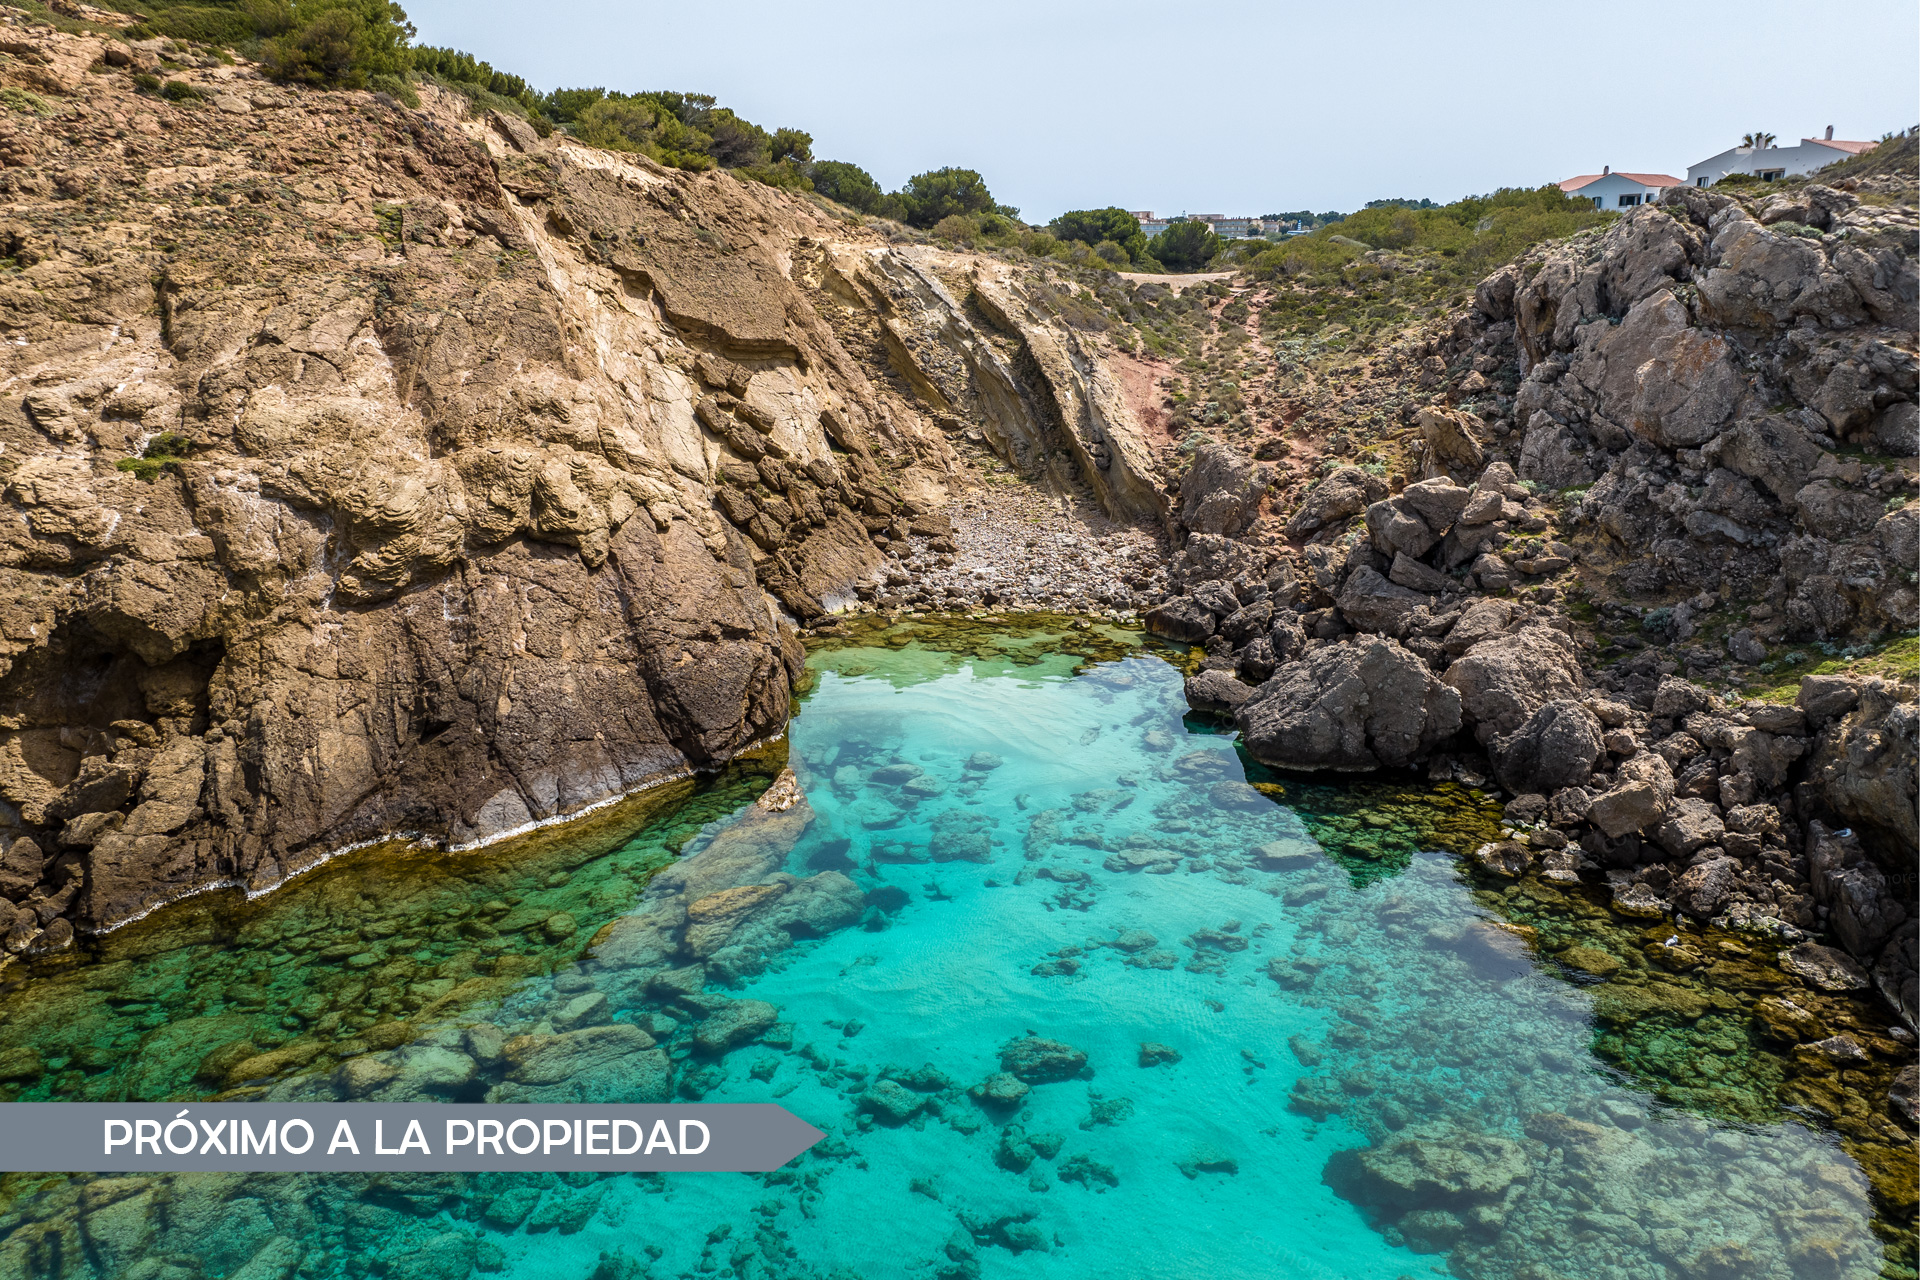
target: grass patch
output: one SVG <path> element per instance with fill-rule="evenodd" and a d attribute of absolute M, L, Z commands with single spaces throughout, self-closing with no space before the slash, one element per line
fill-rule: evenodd
<path fill-rule="evenodd" d="M 154 483 L 161 473 L 169 467 L 184 461 L 191 444 L 186 437 L 174 432 L 163 432 L 152 439 L 139 456 L 123 458 L 115 462 L 116 469 L 133 474 L 138 479 L 146 483 Z"/>
<path fill-rule="evenodd" d="M 1832 646 L 1810 645 L 1792 646 L 1764 664 L 1763 679 L 1742 689 L 1748 698 L 1769 703 L 1792 704 L 1806 675 L 1846 675 L 1859 678 L 1874 677 L 1910 684 L 1920 680 L 1920 635 L 1895 638 L 1860 650 L 1835 650 Z"/>

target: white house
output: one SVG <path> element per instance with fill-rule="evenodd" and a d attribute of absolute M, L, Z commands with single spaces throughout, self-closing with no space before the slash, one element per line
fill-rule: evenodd
<path fill-rule="evenodd" d="M 1608 209 L 1626 208 L 1654 202 L 1666 188 L 1683 185 L 1682 180 L 1667 174 L 1616 172 L 1608 166 L 1599 174 L 1581 175 L 1558 183 L 1563 192 L 1572 197 L 1590 200 L 1595 208 Z"/>
<path fill-rule="evenodd" d="M 1734 148 L 1689 167 L 1687 179 L 1689 185 L 1706 187 L 1731 173 L 1747 173 L 1766 181 L 1808 174 L 1836 161 L 1872 149 L 1878 142 L 1833 139 L 1833 127 L 1828 125 L 1823 138 L 1803 138 L 1796 147 Z"/>

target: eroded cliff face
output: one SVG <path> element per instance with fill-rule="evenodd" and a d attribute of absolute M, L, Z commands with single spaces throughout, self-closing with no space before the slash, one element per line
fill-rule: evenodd
<path fill-rule="evenodd" d="M 816 203 L 720 173 L 692 176 L 578 145 L 431 93 L 421 112 L 370 94 L 316 94 L 272 86 L 244 65 L 188 75 L 206 97 L 180 105 L 134 94 L 144 51 L 19 26 L 4 77 L 47 97 L 45 113 L 11 112 L 0 185 L 9 265 L 0 283 L 0 934 L 6 954 L 52 950 L 185 894 L 228 883 L 262 892 L 346 845 L 404 833 L 457 845 L 486 840 L 726 758 L 783 729 L 800 654 L 793 635 L 880 566 L 874 536 L 930 530 L 965 471 L 945 431 L 983 418 L 996 445 L 1037 477 L 1089 486 L 1116 513 L 1157 515 L 1161 504 L 1138 429 L 1089 348 L 1032 308 L 1009 273 L 952 259 L 980 297 L 936 290 L 934 272 Z M 894 336 L 878 353 L 846 340 L 879 328 Z M 907 315 L 898 289 L 915 278 L 929 285 Z"/>

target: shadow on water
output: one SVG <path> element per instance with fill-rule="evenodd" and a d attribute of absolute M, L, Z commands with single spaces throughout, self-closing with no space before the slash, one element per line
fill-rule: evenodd
<path fill-rule="evenodd" d="M 1119 625 L 1040 616 L 853 621 L 814 642 L 790 756 L 804 799 L 769 790 L 788 745 L 562 828 L 459 857 L 392 848 L 346 856 L 256 903 L 221 894 L 184 903 L 0 988 L 0 1098 L 775 1099 L 830 1133 L 813 1151 L 773 1174 L 696 1177 L 557 1175 L 9 1177 L 0 1183 L 0 1280 L 378 1276 L 737 1277 L 1412 1276 L 1434 1264 L 1484 1280 L 1912 1276 L 1913 1145 L 1880 1102 L 1901 1054 L 1871 1001 L 1806 988 L 1753 937 L 1616 916 L 1594 889 L 1491 878 L 1463 856 L 1500 831 L 1494 802 L 1455 784 L 1281 776 L 1248 759 L 1220 724 L 1187 715 L 1180 678 L 1191 657 Z M 1858 1061 L 1793 1047 L 1841 1033 L 1863 1046 Z M 564 1056 L 619 1029 L 622 1056 Z"/>

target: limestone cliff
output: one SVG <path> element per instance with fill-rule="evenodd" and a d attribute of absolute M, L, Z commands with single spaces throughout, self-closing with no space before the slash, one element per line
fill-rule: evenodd
<path fill-rule="evenodd" d="M 266 890 L 345 845 L 403 833 L 452 844 L 479 842 L 726 758 L 783 728 L 799 655 L 791 624 L 815 618 L 881 565 L 872 536 L 927 524 L 965 472 L 943 429 L 976 419 L 1023 472 L 1090 487 L 1114 512 L 1156 515 L 1162 505 L 1136 425 L 1091 349 L 1039 311 L 1006 266 L 951 259 L 972 292 L 949 291 L 932 268 L 819 203 L 720 173 L 691 176 L 533 131 L 432 90 L 419 112 L 374 94 L 305 92 L 271 85 L 245 64 L 188 75 L 200 96 L 175 103 L 136 93 L 147 50 L 26 27 L 15 15 L 0 77 L 36 96 L 8 114 L 0 180 L 6 259 L 0 289 L 0 903 L 7 951 L 43 951 L 209 886 Z"/>

